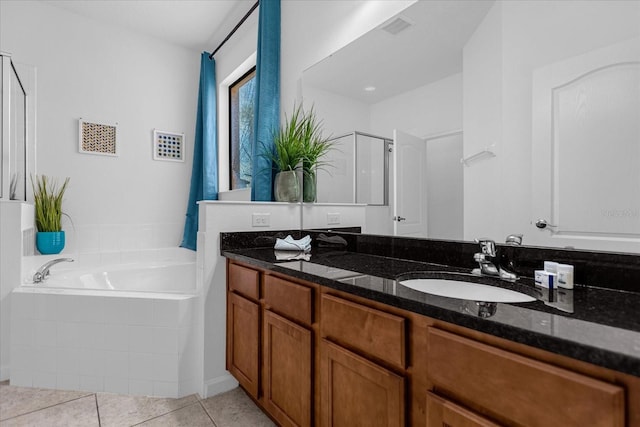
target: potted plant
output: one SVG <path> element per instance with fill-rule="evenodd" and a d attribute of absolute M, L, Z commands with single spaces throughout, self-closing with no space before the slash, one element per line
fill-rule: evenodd
<path fill-rule="evenodd" d="M 318 170 L 329 164 L 321 159 L 332 149 L 333 145 L 328 138 L 323 137 L 322 132 L 322 122 L 318 120 L 312 107 L 307 113 L 302 112 L 302 118 L 300 121 L 300 137 L 303 150 L 302 168 L 303 174 L 303 202 L 315 202 L 317 197 L 317 190 L 316 175 Z"/>
<path fill-rule="evenodd" d="M 41 254 L 58 254 L 63 250 L 65 243 L 65 235 L 61 228 L 62 206 L 62 200 L 70 178 L 66 178 L 60 187 L 57 181 L 52 180 L 45 175 L 36 176 L 35 181 L 31 176 L 31 181 L 34 195 L 35 209 L 35 221 L 38 232 L 36 236 L 36 247 Z"/>
<path fill-rule="evenodd" d="M 301 108 L 297 107 L 294 110 L 290 118 L 286 119 L 284 124 L 274 135 L 274 152 L 270 156 L 274 163 L 277 171 L 274 181 L 274 195 L 276 201 L 297 202 L 300 198 L 300 187 L 297 172 L 301 168 L 303 157 L 303 145 L 300 135 L 301 122 L 304 116 Z"/>

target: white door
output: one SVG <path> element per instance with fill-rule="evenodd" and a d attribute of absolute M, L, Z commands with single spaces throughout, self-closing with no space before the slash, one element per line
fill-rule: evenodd
<path fill-rule="evenodd" d="M 426 144 L 424 140 L 398 130 L 394 130 L 393 161 L 393 206 L 394 236 L 427 237 L 426 182 L 425 176 L 426 162 Z"/>
<path fill-rule="evenodd" d="M 529 244 L 552 246 L 572 246 L 579 248 L 638 252 L 640 248 L 640 38 L 598 49 L 533 71 L 533 188 L 532 221 Z M 544 228 L 535 227 L 538 220 L 545 220 L 550 225 Z"/>

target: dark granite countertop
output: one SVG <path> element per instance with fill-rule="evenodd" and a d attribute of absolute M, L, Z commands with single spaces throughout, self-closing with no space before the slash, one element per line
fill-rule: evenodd
<path fill-rule="evenodd" d="M 452 272 L 469 273 L 467 268 L 367 254 L 338 249 L 314 248 L 308 261 L 276 260 L 273 248 L 223 249 L 221 254 L 228 258 L 349 293 L 451 323 L 632 375 L 640 376 L 640 293 L 588 286 L 580 286 L 571 291 L 557 290 L 550 300 L 547 290 L 535 286 L 530 278 L 521 278 L 515 285 L 496 279 L 467 276 L 467 280 L 516 290 L 536 297 L 536 301 L 524 303 L 481 303 L 426 294 L 400 285 L 396 279 L 400 275 L 413 272 L 431 272 L 424 274 L 440 277 Z"/>

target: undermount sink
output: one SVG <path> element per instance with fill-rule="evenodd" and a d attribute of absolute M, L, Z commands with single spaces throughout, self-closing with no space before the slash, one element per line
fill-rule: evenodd
<path fill-rule="evenodd" d="M 403 280 L 397 282 L 401 285 L 415 290 L 421 292 L 439 296 L 468 300 L 474 301 L 512 303 L 520 303 L 536 301 L 536 299 L 526 294 L 494 286 L 487 285 L 456 280 L 437 278 L 419 278 L 415 279 Z"/>

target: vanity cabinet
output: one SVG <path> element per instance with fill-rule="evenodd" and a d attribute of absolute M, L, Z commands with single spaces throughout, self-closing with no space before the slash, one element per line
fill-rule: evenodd
<path fill-rule="evenodd" d="M 271 271 L 265 271 L 228 261 L 227 367 L 259 405 L 281 426 L 311 426 L 334 427 L 359 425 L 394 427 L 440 427 L 549 426 L 640 427 L 640 378 L 620 373 L 374 301 Z"/>
<path fill-rule="evenodd" d="M 426 427 L 499 427 L 499 425 L 469 410 L 428 391 L 426 403 L 427 414 Z"/>
<path fill-rule="evenodd" d="M 321 294 L 321 336 L 322 334 L 320 375 L 321 385 L 321 418 L 323 427 L 340 426 L 352 426 L 355 419 L 360 425 L 399 427 L 405 425 L 405 380 L 404 375 L 406 347 L 405 334 L 406 325 L 403 318 L 331 295 Z M 394 373 L 394 367 L 400 374 Z"/>
<path fill-rule="evenodd" d="M 388 427 L 400 427 L 405 425 L 405 381 L 403 377 L 371 361 L 329 341 L 323 339 L 321 346 L 321 426 L 326 427 L 349 427 L 354 425 Z"/>
<path fill-rule="evenodd" d="M 237 265 L 229 265 L 227 279 L 228 283 L 227 304 L 227 338 L 226 365 L 227 369 L 239 382 L 250 395 L 257 399 L 259 390 L 259 366 L 260 360 L 259 351 L 260 343 L 259 339 L 260 327 L 260 307 L 257 301 L 258 296 L 259 272 Z M 242 295 L 253 297 L 253 301 Z"/>
<path fill-rule="evenodd" d="M 227 286 L 227 368 L 243 387 L 280 426 L 307 427 L 312 425 L 314 404 L 312 400 L 314 335 L 313 330 L 313 288 L 274 276 L 234 263 L 228 263 Z"/>
<path fill-rule="evenodd" d="M 283 426 L 311 426 L 312 401 L 312 334 L 310 330 L 288 320 L 266 309 L 263 320 L 263 388 L 264 392 L 263 401 L 264 408 Z"/>
<path fill-rule="evenodd" d="M 507 425 L 520 425 L 534 427 L 544 427 L 552 425 L 606 427 L 621 427 L 625 425 L 624 402 L 625 395 L 622 387 L 602 381 L 488 345 L 454 334 L 434 328 L 428 328 L 429 353 L 425 354 L 429 377 L 437 390 L 485 413 Z"/>

